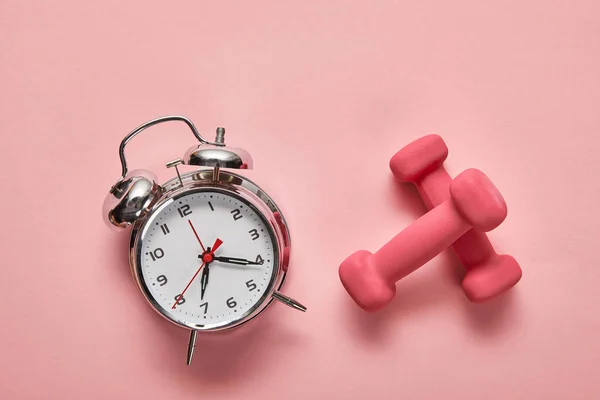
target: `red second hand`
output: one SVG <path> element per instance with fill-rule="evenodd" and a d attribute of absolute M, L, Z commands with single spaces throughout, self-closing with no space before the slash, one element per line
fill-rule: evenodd
<path fill-rule="evenodd" d="M 181 299 L 196 277 L 202 269 L 206 264 L 206 262 L 203 262 L 202 264 L 193 276 L 179 296 L 176 296 L 176 300 L 171 309 L 175 309 L 177 302 Z M 215 251 L 220 247 L 223 242 L 218 238 L 217 238 L 209 254 L 213 256 Z M 191 221 L 190 224 L 191 226 Z"/>
<path fill-rule="evenodd" d="M 207 251 L 206 250 L 193 225 L 190 219 L 188 219 L 189 224 L 195 235 L 202 248 L 203 252 Z"/>
<path fill-rule="evenodd" d="M 206 264 L 204 261 L 197 271 L 193 276 L 191 280 L 190 280 L 185 288 L 182 293 L 178 296 L 176 296 L 176 300 L 172 307 L 174 310 L 177 304 L 177 303 L 183 296 L 193 281 L 202 269 Z"/>

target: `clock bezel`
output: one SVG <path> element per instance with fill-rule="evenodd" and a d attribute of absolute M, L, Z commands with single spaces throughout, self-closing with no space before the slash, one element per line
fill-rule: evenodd
<path fill-rule="evenodd" d="M 201 332 L 214 332 L 232 329 L 240 326 L 252 320 L 262 313 L 273 301 L 273 293 L 280 290 L 284 284 L 289 260 L 290 246 L 290 238 L 286 222 L 274 201 L 257 185 L 245 177 L 228 171 L 221 170 L 218 175 L 218 181 L 213 180 L 214 169 L 202 169 L 190 172 L 181 175 L 181 183 L 178 176 L 162 184 L 163 192 L 160 198 L 150 211 L 134 224 L 131 235 L 129 254 L 131 271 L 138 287 L 147 303 L 161 316 L 176 325 Z M 153 297 L 142 275 L 140 258 L 141 254 L 141 237 L 148 222 L 154 214 L 166 203 L 178 198 L 199 191 L 217 191 L 237 198 L 245 202 L 263 219 L 272 239 L 276 261 L 273 266 L 273 272 L 268 289 L 256 304 L 234 321 L 221 324 L 194 325 L 178 320 L 164 310 Z"/>

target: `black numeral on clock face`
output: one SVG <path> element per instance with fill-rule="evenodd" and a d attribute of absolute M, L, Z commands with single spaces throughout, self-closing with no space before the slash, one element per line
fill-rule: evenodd
<path fill-rule="evenodd" d="M 168 224 L 164 224 L 160 225 L 160 227 L 164 235 L 166 235 L 171 232 L 170 231 L 167 225 Z"/>
<path fill-rule="evenodd" d="M 257 230 L 255 229 L 253 229 L 249 231 L 250 236 L 251 234 L 252 240 L 255 240 L 259 238 L 260 236 Z"/>
<path fill-rule="evenodd" d="M 265 262 L 264 261 L 260 254 L 258 255 L 257 256 L 255 262 L 260 265 L 261 265 Z"/>
<path fill-rule="evenodd" d="M 233 214 L 233 219 L 236 221 L 242 218 L 241 211 L 239 209 L 235 209 L 231 211 L 232 216 Z"/>
<path fill-rule="evenodd" d="M 157 277 L 157 282 L 161 285 L 159 286 L 164 286 L 168 281 L 167 277 L 165 275 L 161 275 Z"/>
<path fill-rule="evenodd" d="M 237 301 L 236 303 L 233 297 L 232 297 L 228 299 L 227 299 L 226 303 L 229 308 L 235 308 L 237 305 Z"/>
<path fill-rule="evenodd" d="M 190 206 L 186 204 L 181 207 L 178 208 L 179 215 L 183 218 L 184 217 L 192 213 L 191 208 Z"/>
<path fill-rule="evenodd" d="M 163 257 L 164 256 L 164 252 L 161 248 L 157 248 L 153 251 L 145 254 L 150 255 L 153 261 L 155 261 Z"/>
<path fill-rule="evenodd" d="M 181 305 L 185 303 L 186 300 L 185 299 L 182 295 L 183 294 L 180 294 L 176 296 L 175 295 L 174 300 L 175 300 L 177 305 Z"/>
<path fill-rule="evenodd" d="M 214 212 L 214 208 L 211 202 L 209 200 L 208 204 L 212 212 L 213 210 Z"/>
<path fill-rule="evenodd" d="M 200 308 L 204 308 L 204 312 L 202 313 L 206 314 L 208 309 L 208 302 L 206 302 L 199 305 Z"/>
<path fill-rule="evenodd" d="M 256 289 L 257 287 L 253 280 L 250 280 L 246 282 L 246 285 L 250 292 Z"/>

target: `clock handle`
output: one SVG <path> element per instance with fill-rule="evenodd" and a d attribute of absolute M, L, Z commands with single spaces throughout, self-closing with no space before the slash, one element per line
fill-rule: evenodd
<path fill-rule="evenodd" d="M 125 179 L 128 171 L 127 164 L 124 152 L 126 146 L 131 139 L 147 128 L 164 122 L 177 121 L 181 121 L 187 124 L 196 138 L 200 143 L 218 145 L 218 143 L 213 143 L 208 141 L 202 137 L 192 122 L 187 118 L 183 116 L 172 115 L 170 116 L 164 116 L 149 121 L 141 125 L 128 134 L 122 141 L 119 147 L 119 155 L 122 167 L 122 179 Z"/>
<path fill-rule="evenodd" d="M 187 124 L 200 144 L 208 145 L 212 144 L 201 136 L 192 122 L 184 116 L 177 116 L 173 115 L 156 118 L 141 125 L 128 134 L 121 142 L 119 148 L 119 153 L 122 169 L 122 175 L 119 179 L 111 188 L 109 193 L 106 197 L 103 206 L 103 217 L 106 224 L 113 230 L 126 228 L 151 209 L 162 196 L 162 188 L 157 182 L 157 178 L 152 172 L 144 170 L 137 170 L 129 172 L 124 151 L 130 140 L 147 128 L 160 123 L 172 121 L 181 121 Z"/>

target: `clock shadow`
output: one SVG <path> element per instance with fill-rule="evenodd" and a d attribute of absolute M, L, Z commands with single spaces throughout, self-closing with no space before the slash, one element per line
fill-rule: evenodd
<path fill-rule="evenodd" d="M 268 364 L 281 362 L 281 354 L 288 348 L 297 346 L 303 339 L 291 329 L 287 329 L 281 319 L 277 320 L 277 308 L 269 307 L 262 314 L 245 324 L 230 331 L 203 333 L 199 332 L 192 364 L 187 367 L 186 358 L 190 331 L 176 326 L 157 315 L 155 328 L 163 338 L 163 351 L 156 358 L 156 368 L 177 371 L 173 379 L 180 379 L 184 385 L 189 385 L 194 388 L 211 386 L 218 387 L 260 376 L 269 370 Z"/>

